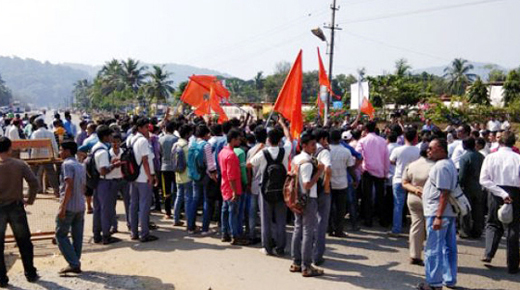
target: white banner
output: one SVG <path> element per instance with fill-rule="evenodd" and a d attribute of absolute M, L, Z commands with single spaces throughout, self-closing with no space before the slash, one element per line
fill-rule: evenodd
<path fill-rule="evenodd" d="M 369 95 L 369 87 L 368 82 L 366 82 L 358 83 L 360 82 L 351 85 L 351 102 L 350 109 L 353 110 L 359 110 L 362 103 L 363 98 L 365 97 L 369 100 L 370 100 Z"/>

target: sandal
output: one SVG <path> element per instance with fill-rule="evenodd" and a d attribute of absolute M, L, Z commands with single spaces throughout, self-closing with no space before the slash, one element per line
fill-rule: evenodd
<path fill-rule="evenodd" d="M 301 266 L 294 264 L 293 263 L 290 267 L 289 271 L 293 273 L 300 272 L 302 272 Z"/>
<path fill-rule="evenodd" d="M 442 287 L 433 287 L 425 283 L 419 283 L 421 284 L 417 285 L 416 289 L 421 290 L 442 290 Z"/>
<path fill-rule="evenodd" d="M 324 274 L 324 270 L 322 269 L 316 268 L 312 266 L 311 266 L 306 269 L 302 271 L 302 276 L 305 277 L 313 277 L 320 276 Z"/>

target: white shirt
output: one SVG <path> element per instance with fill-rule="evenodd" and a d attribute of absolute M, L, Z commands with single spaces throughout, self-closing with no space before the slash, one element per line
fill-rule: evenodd
<path fill-rule="evenodd" d="M 0 137 L 4 135 L 4 132 L 2 128 L 0 126 Z"/>
<path fill-rule="evenodd" d="M 448 146 L 448 158 L 452 159 L 451 158 L 453 154 L 454 152 L 454 151 L 457 146 L 462 144 L 462 141 L 460 140 L 455 140 L 450 144 Z"/>
<path fill-rule="evenodd" d="M 19 140 L 20 139 L 19 134 L 18 127 L 11 125 L 7 127 L 6 132 L 6 137 L 10 139 L 11 141 L 15 140 Z"/>
<path fill-rule="evenodd" d="M 494 132 L 499 131 L 501 127 L 501 125 L 500 121 L 496 120 L 495 121 L 491 120 L 487 122 L 487 127 L 489 131 Z"/>
<path fill-rule="evenodd" d="M 257 195 L 260 193 L 260 186 L 262 178 L 262 174 L 260 171 L 258 166 L 254 166 L 252 169 L 251 193 Z M 247 161 L 249 164 L 252 159 L 252 158 L 258 155 L 263 154 L 261 151 L 265 148 L 265 144 L 259 143 L 258 143 L 249 150 L 247 154 Z"/>
<path fill-rule="evenodd" d="M 301 164 L 299 168 L 299 184 L 301 192 L 305 192 L 303 184 L 311 181 L 312 177 L 313 166 L 311 162 L 305 162 L 311 160 L 311 156 L 304 151 L 302 151 L 299 155 L 295 156 L 292 162 L 294 166 Z M 309 198 L 317 198 L 317 186 L 315 183 L 311 188 L 309 192 Z"/>
<path fill-rule="evenodd" d="M 338 144 L 330 144 L 330 154 L 332 174 L 331 175 L 331 189 L 338 190 L 348 188 L 347 167 L 351 167 L 355 165 L 356 161 L 354 157 L 351 154 L 350 150 Z"/>
<path fill-rule="evenodd" d="M 101 174 L 101 169 L 104 168 L 109 168 L 110 166 L 110 161 L 108 148 L 105 144 L 100 141 L 94 145 L 91 150 L 92 154 L 93 153 L 95 152 L 94 157 L 97 171 Z M 104 176 L 105 179 L 108 176 Z"/>
<path fill-rule="evenodd" d="M 254 147 L 248 151 L 248 161 L 253 167 L 253 181 L 258 179 L 257 188 L 253 188 L 255 186 L 253 182 L 252 187 L 252 193 L 257 194 L 260 192 L 261 184 L 264 172 L 267 166 L 267 161 L 261 151 L 257 151 L 260 153 L 255 154 L 255 147 Z M 286 141 L 283 146 L 284 152 L 283 164 L 287 170 L 288 168 L 288 163 L 289 157 L 291 153 L 292 145 L 290 141 Z M 280 151 L 280 147 L 276 146 L 266 146 L 263 150 L 267 150 L 273 159 L 276 160 Z M 255 155 L 249 158 L 250 153 Z"/>
<path fill-rule="evenodd" d="M 55 135 L 44 127 L 42 127 L 32 133 L 30 139 L 34 140 L 35 139 L 51 139 L 52 147 L 54 151 L 54 157 L 58 157 L 58 146 L 56 142 Z M 48 149 L 44 148 L 40 148 L 36 149 L 32 149 L 31 152 L 31 158 L 50 158 L 51 154 Z"/>
<path fill-rule="evenodd" d="M 123 177 L 123 175 L 120 167 L 115 167 L 110 173 L 106 175 L 106 178 L 109 179 L 122 179 Z M 123 152 L 121 148 L 119 150 L 119 154 L 115 154 L 114 150 L 112 147 L 109 151 L 109 152 L 111 159 L 118 158 L 119 160 Z"/>
<path fill-rule="evenodd" d="M 135 182 L 147 183 L 147 176 L 144 167 L 142 164 L 142 159 L 144 156 L 148 156 L 148 163 L 150 168 L 150 172 L 152 175 L 155 174 L 154 169 L 153 160 L 154 156 L 152 151 L 151 151 L 149 143 L 147 139 L 140 133 L 136 133 L 132 139 L 133 147 L 134 152 L 137 164 L 140 165 L 140 173 L 138 177 Z"/>
<path fill-rule="evenodd" d="M 389 185 L 388 181 L 390 181 L 391 182 L 395 173 L 395 167 L 397 167 L 393 164 L 390 164 L 387 178 L 387 182 Z M 396 148 L 400 147 L 401 146 L 397 143 L 391 143 L 387 144 L 388 151 L 390 156 Z"/>
<path fill-rule="evenodd" d="M 501 130 L 507 130 L 511 128 L 511 126 L 509 122 L 510 121 L 505 120 L 501 125 Z"/>
<path fill-rule="evenodd" d="M 508 147 L 500 147 L 498 151 L 486 157 L 482 165 L 480 177 L 480 184 L 494 195 L 504 198 L 509 196 L 509 194 L 498 186 L 505 186 L 520 187 L 520 155 L 512 151 L 512 149 Z"/>
<path fill-rule="evenodd" d="M 405 169 L 407 165 L 416 160 L 420 158 L 420 149 L 415 146 L 411 145 L 405 145 L 394 149 L 389 157 L 391 162 L 395 162 L 395 172 L 393 178 L 393 184 L 400 183 L 402 182 L 402 176 Z"/>
<path fill-rule="evenodd" d="M 459 163 L 460 159 L 466 152 L 463 147 L 462 142 L 459 142 L 461 143 L 457 146 L 456 146 L 450 159 L 451 159 L 457 169 L 459 169 Z"/>
<path fill-rule="evenodd" d="M 325 168 L 330 168 L 331 166 L 331 155 L 329 150 L 325 148 L 326 149 L 321 149 L 321 152 L 316 156 L 316 158 L 320 163 L 324 164 Z M 318 143 L 317 146 L 317 150 L 320 150 L 320 148 L 324 148 L 323 147 L 322 145 Z M 324 178 L 325 172 L 324 171 L 320 178 Z"/>

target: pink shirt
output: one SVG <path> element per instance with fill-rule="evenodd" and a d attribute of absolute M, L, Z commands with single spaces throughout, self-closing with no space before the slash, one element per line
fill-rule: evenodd
<path fill-rule="evenodd" d="M 238 196 L 242 193 L 241 182 L 241 178 L 240 163 L 238 158 L 231 147 L 229 145 L 224 147 L 218 155 L 218 160 L 221 171 L 222 178 L 221 187 L 222 198 L 226 201 L 231 200 L 233 193 L 230 183 L 234 179 L 236 187 Z"/>
<path fill-rule="evenodd" d="M 363 156 L 362 170 L 367 172 L 372 175 L 379 178 L 386 178 L 389 171 L 390 163 L 389 158 L 389 154 L 386 142 L 384 138 L 378 136 L 374 133 L 370 133 L 359 140 L 357 145 L 355 149 Z"/>

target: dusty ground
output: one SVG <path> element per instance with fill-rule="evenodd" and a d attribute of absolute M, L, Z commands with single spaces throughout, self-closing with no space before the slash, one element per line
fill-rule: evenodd
<path fill-rule="evenodd" d="M 266 257 L 259 252 L 259 247 L 239 247 L 221 243 L 217 235 L 208 237 L 187 236 L 181 228 L 173 228 L 170 221 L 164 220 L 160 214 L 154 214 L 153 219 L 160 227 L 155 233 L 161 239 L 156 242 L 141 244 L 130 240 L 124 224 L 120 222 L 121 233 L 116 235 L 124 241 L 110 246 L 95 245 L 91 243 L 91 233 L 92 215 L 87 216 L 86 224 L 84 254 L 82 260 L 84 273 L 76 277 L 61 278 L 56 272 L 66 265 L 57 248 L 48 241 L 37 242 L 35 264 L 42 278 L 37 284 L 28 284 L 23 277 L 21 261 L 13 244 L 7 246 L 7 260 L 12 289 L 210 289 L 214 290 L 251 289 L 410 289 L 425 278 L 423 267 L 412 266 L 407 263 L 407 238 L 387 238 L 384 229 L 365 229 L 344 239 L 329 238 L 326 255 L 327 262 L 323 266 L 327 274 L 320 278 L 305 278 L 287 271 L 291 262 L 288 256 L 284 258 Z M 483 240 L 477 241 L 460 240 L 459 245 L 459 285 L 466 289 L 520 289 L 520 275 L 507 275 L 505 267 L 505 252 L 503 244 L 493 262 L 494 268 L 487 268 L 479 262 L 483 247 Z M 118 212 L 122 214 L 122 205 L 118 204 Z"/>

